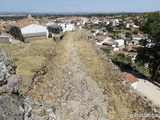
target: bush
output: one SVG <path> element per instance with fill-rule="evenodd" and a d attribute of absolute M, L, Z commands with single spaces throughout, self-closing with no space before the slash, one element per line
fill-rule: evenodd
<path fill-rule="evenodd" d="M 138 30 L 134 30 L 133 33 L 134 34 L 138 34 L 139 31 Z"/>
<path fill-rule="evenodd" d="M 110 50 L 108 49 L 101 49 L 107 54 L 111 53 L 110 52 Z"/>
<path fill-rule="evenodd" d="M 132 67 L 141 73 L 147 76 L 150 76 L 151 75 L 150 70 L 151 69 L 145 68 L 145 67 L 134 64 L 133 66 L 132 64 Z"/>
<path fill-rule="evenodd" d="M 131 33 L 130 32 L 126 32 L 125 35 L 127 37 L 131 37 Z"/>
<path fill-rule="evenodd" d="M 130 52 L 137 52 L 137 50 L 135 49 L 131 49 Z"/>
<path fill-rule="evenodd" d="M 125 48 L 121 49 L 124 51 L 128 51 L 129 50 Z"/>
<path fill-rule="evenodd" d="M 37 72 L 38 70 L 38 68 L 33 68 L 32 67 L 31 72 Z"/>
<path fill-rule="evenodd" d="M 13 60 L 15 62 L 19 61 L 20 60 L 16 57 L 14 57 Z"/>

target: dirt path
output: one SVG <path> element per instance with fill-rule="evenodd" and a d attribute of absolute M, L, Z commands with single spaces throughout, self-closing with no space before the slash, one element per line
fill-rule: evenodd
<path fill-rule="evenodd" d="M 107 99 L 108 97 L 104 94 L 103 93 L 104 89 L 99 88 L 98 84 L 91 77 L 87 75 L 87 69 L 83 64 L 77 54 L 77 50 L 75 46 L 76 44 L 77 38 L 75 34 L 75 33 L 70 34 L 69 32 L 64 39 L 65 44 L 64 50 L 60 50 L 58 53 L 58 59 L 63 57 L 63 63 L 60 63 L 62 64 L 58 66 L 58 73 L 55 75 L 57 76 L 59 80 L 54 82 L 54 89 L 47 91 L 45 90 L 47 94 L 53 95 L 54 98 L 51 100 L 55 102 L 55 104 L 54 105 L 56 109 L 55 113 L 56 119 L 57 120 L 107 120 L 107 116 L 108 112 L 107 108 L 108 104 Z M 39 97 L 37 95 L 42 96 L 38 94 L 31 99 L 36 100 L 37 98 L 40 102 L 41 101 Z M 43 101 L 50 100 L 49 96 L 45 96 Z M 46 75 L 50 77 L 51 77 L 51 74 Z M 49 85 L 53 87 L 51 84 Z M 49 87 L 48 85 L 45 86 Z"/>
<path fill-rule="evenodd" d="M 150 108 L 148 109 L 141 107 L 139 103 L 139 97 L 131 90 L 129 86 L 124 86 L 125 82 L 119 71 L 117 69 L 108 59 L 104 59 L 103 54 L 97 51 L 85 38 L 89 34 L 84 31 L 75 31 L 73 32 L 67 32 L 64 38 L 57 45 L 53 50 L 52 54 L 48 60 L 47 60 L 45 65 L 47 69 L 47 73 L 39 76 L 35 77 L 33 84 L 31 88 L 26 95 L 26 100 L 25 107 L 26 105 L 25 114 L 26 120 L 90 120 L 128 120 L 130 119 L 125 117 L 125 114 L 135 112 L 146 112 L 150 111 Z"/>
<path fill-rule="evenodd" d="M 62 96 L 58 99 L 60 99 L 60 102 L 58 106 L 63 106 L 56 112 L 57 118 L 57 120 L 66 120 L 64 119 L 70 120 L 74 120 L 78 119 L 79 120 L 83 119 L 88 120 L 94 120 L 101 119 L 105 120 L 106 119 L 107 111 L 107 104 L 106 99 L 107 101 L 107 96 L 103 94 L 104 89 L 99 88 L 97 84 L 91 77 L 87 75 L 87 70 L 82 63 L 79 58 L 77 54 L 77 50 L 75 46 L 76 42 L 72 39 L 76 39 L 72 36 L 68 42 L 68 49 L 71 50 L 70 59 L 71 60 L 67 62 L 71 62 L 70 66 L 61 66 L 63 70 L 62 75 L 65 78 L 60 80 L 60 83 L 63 83 L 63 86 L 59 86 L 61 90 Z"/>

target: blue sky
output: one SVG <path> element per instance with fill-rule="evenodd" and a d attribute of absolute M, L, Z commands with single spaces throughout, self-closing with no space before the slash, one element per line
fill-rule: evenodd
<path fill-rule="evenodd" d="M 5 12 L 3 11 L 12 12 L 19 12 L 23 11 L 30 12 L 145 12 L 160 11 L 160 0 L 0 0 L 0 4 L 1 4 L 0 8 L 0 12 Z"/>

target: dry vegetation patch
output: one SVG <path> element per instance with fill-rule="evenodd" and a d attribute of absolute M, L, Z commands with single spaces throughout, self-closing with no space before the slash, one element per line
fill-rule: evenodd
<path fill-rule="evenodd" d="M 23 92 L 28 89 L 27 88 L 28 84 L 38 69 L 39 65 L 43 64 L 47 57 L 50 53 L 51 49 L 53 49 L 55 47 L 56 43 L 51 39 L 42 39 L 44 40 L 39 40 L 28 43 L 22 43 L 8 44 L 4 44 L 0 45 L 0 50 L 4 50 L 8 52 L 11 56 L 15 62 L 17 66 L 17 74 L 23 78 L 22 86 L 22 90 Z"/>
<path fill-rule="evenodd" d="M 88 69 L 89 69 L 88 74 L 96 80 L 99 84 L 99 86 L 105 89 L 105 93 L 109 95 L 110 96 L 109 98 L 110 110 L 112 111 L 109 117 L 112 119 L 127 120 L 131 119 L 130 118 L 126 118 L 125 115 L 126 114 L 132 114 L 136 113 L 138 114 L 149 113 L 153 113 L 152 109 L 146 104 L 146 107 L 143 106 L 145 105 L 141 105 L 140 98 L 140 96 L 133 90 L 132 90 L 130 86 L 124 84 L 126 80 L 125 79 L 115 65 L 113 65 L 110 61 L 106 60 L 105 61 L 104 54 L 101 52 L 96 50 L 94 46 L 86 39 L 79 39 L 81 40 L 77 40 L 77 42 L 76 46 L 79 51 L 79 55 L 81 59 Z M 91 34 L 86 32 L 88 31 L 83 31 L 85 32 L 81 32 L 77 33 L 77 37 L 78 36 L 90 35 Z M 88 60 L 88 58 L 92 58 L 92 60 Z M 141 118 L 136 118 L 139 119 L 143 119 Z"/>

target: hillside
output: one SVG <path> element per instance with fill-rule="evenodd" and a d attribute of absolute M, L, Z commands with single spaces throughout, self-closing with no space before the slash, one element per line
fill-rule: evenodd
<path fill-rule="evenodd" d="M 129 117 L 126 117 L 126 115 L 132 114 L 155 113 L 152 108 L 146 100 L 135 91 L 131 88 L 126 79 L 122 75 L 120 71 L 106 56 L 95 44 L 93 38 L 88 31 L 75 31 L 73 32 L 67 32 L 63 40 L 58 43 L 53 49 L 51 53 L 46 62 L 34 76 L 32 80 L 29 85 L 29 89 L 25 96 L 25 118 L 28 120 L 37 119 L 47 120 L 45 119 L 54 120 L 117 120 L 129 120 L 133 118 Z M 138 119 L 151 119 L 149 118 L 135 118 Z"/>

